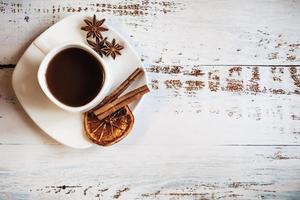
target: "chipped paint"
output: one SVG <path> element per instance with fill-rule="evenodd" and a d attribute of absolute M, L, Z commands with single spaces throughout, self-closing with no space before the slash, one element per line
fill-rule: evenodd
<path fill-rule="evenodd" d="M 147 1 L 143 1 L 138 3 L 130 3 L 128 2 L 115 4 L 111 3 L 90 3 L 83 6 L 79 3 L 67 4 L 48 4 L 48 7 L 40 8 L 42 7 L 32 7 L 31 3 L 25 2 L 21 4 L 17 3 L 11 3 L 11 4 L 4 2 L 0 2 L 0 13 L 19 13 L 23 12 L 32 14 L 35 13 L 50 13 L 54 16 L 58 13 L 65 12 L 69 13 L 80 12 L 96 12 L 107 13 L 112 14 L 118 16 L 142 16 L 162 14 L 166 14 L 171 13 L 177 11 L 177 3 L 172 1 L 154 2 Z"/>
<path fill-rule="evenodd" d="M 270 92 L 274 94 L 286 94 L 286 91 L 282 89 L 270 89 Z"/>
<path fill-rule="evenodd" d="M 266 26 L 264 30 L 257 30 L 255 34 L 255 32 L 246 32 L 240 36 L 246 39 L 246 38 L 250 41 L 256 41 L 256 45 L 257 51 L 261 50 L 263 52 L 259 55 L 260 54 L 254 54 L 253 57 L 256 58 L 260 57 L 264 55 L 265 59 L 266 59 L 273 62 L 274 61 L 278 61 L 280 60 L 287 61 L 292 63 L 300 60 L 296 57 L 299 52 L 300 47 L 299 40 L 294 40 L 292 43 L 288 36 L 288 35 L 282 33 L 280 34 L 276 34 L 269 31 L 267 27 Z"/>
<path fill-rule="evenodd" d="M 184 67 L 175 65 L 171 66 L 164 66 L 152 65 L 152 66 L 147 68 L 147 72 L 155 73 L 170 74 L 178 74 L 182 73 L 181 71 L 183 68 Z"/>
<path fill-rule="evenodd" d="M 298 152 L 297 147 L 284 147 L 292 150 L 278 153 L 267 149 L 272 147 L 238 147 L 232 151 L 228 147 L 215 152 L 208 149 L 200 150 L 201 145 L 189 148 L 194 145 L 184 145 L 185 138 L 178 138 L 183 131 L 186 138 L 203 139 L 212 136 L 217 125 L 225 134 L 219 134 L 214 139 L 223 138 L 226 142 L 263 144 L 299 144 L 298 110 L 299 80 L 299 66 L 286 66 L 282 76 L 277 68 L 274 75 L 268 66 L 249 67 L 241 66 L 241 70 L 228 73 L 228 69 L 236 66 L 197 66 L 201 64 L 299 64 L 298 27 L 295 20 L 299 15 L 297 11 L 298 1 L 290 1 L 284 5 L 255 1 L 257 8 L 265 8 L 281 11 L 264 13 L 257 9 L 250 13 L 234 1 L 222 1 L 204 4 L 197 1 L 190 1 L 187 9 L 178 1 L 113 1 L 102 3 L 101 1 L 77 2 L 65 1 L 44 3 L 35 0 L 30 7 L 27 1 L 14 4 L 7 0 L 0 2 L 0 11 L 7 23 L 4 26 L 3 47 L 8 49 L 7 53 L 2 52 L 2 63 L 16 63 L 22 51 L 27 45 L 22 42 L 32 40 L 33 36 L 61 18 L 73 12 L 97 12 L 122 23 L 130 33 L 134 33 L 134 39 L 145 52 L 144 58 L 150 59 L 150 66 L 147 70 L 153 93 L 149 95 L 151 104 L 145 104 L 143 108 L 155 111 L 157 115 L 162 116 L 162 111 L 171 110 L 181 116 L 173 117 L 196 116 L 193 120 L 213 119 L 207 132 L 202 123 L 200 128 L 194 127 L 188 132 L 188 125 L 169 134 L 173 129 L 165 129 L 164 134 L 154 130 L 156 125 L 150 126 L 151 134 L 143 133 L 138 142 L 150 142 L 141 149 L 135 144 L 133 149 L 126 145 L 117 147 L 116 152 L 121 153 L 118 158 L 118 167 L 115 167 L 115 151 L 101 151 L 101 157 L 96 149 L 91 150 L 84 158 L 85 163 L 94 163 L 83 165 L 76 159 L 68 159 L 67 149 L 54 147 L 40 148 L 36 145 L 18 146 L 1 145 L 4 150 L 8 150 L 9 155 L 1 164 L 5 191 L 1 195 L 19 195 L 11 198 L 24 199 L 21 195 L 33 199 L 43 198 L 54 199 L 111 199 L 120 192 L 119 199 L 200 199 L 204 200 L 223 199 L 299 199 Z M 262 19 L 263 14 L 275 22 L 256 31 L 256 23 L 243 23 L 248 20 Z M 8 108 L 16 109 L 16 105 L 7 105 L 10 97 L 16 98 L 3 86 L 0 92 L 3 96 L 0 101 Z M 28 162 L 28 156 L 12 159 L 20 153 L 15 148 L 21 148 L 24 155 L 32 155 L 32 152 L 38 152 L 38 156 L 32 156 L 33 162 Z M 43 176 L 43 172 L 55 163 L 58 159 L 64 160 L 59 166 L 48 171 L 47 176 Z M 171 148 L 167 144 L 174 142 L 169 139 L 172 134 L 181 148 Z M 28 127 L 23 120 L 19 123 L 22 137 L 18 141 L 26 142 L 22 127 Z M 5 122 L 14 115 L 6 110 L 1 121 Z M 207 7 L 215 4 L 214 15 L 206 15 Z M 33 189 L 47 183 L 54 187 L 37 191 Z M 249 41 L 239 36 L 243 30 L 249 30 Z M 226 87 L 237 80 L 239 87 L 231 91 Z M 98 178 L 109 185 L 89 185 Z M 199 21 L 199 16 L 195 11 L 210 18 Z M 80 152 L 72 152 L 71 156 L 83 158 Z M 130 184 L 130 190 L 123 193 L 124 184 Z M 227 15 L 236 20 L 227 20 L 226 28 L 223 22 Z M 53 175 L 65 175 L 54 179 L 49 179 L 49 173 Z M 189 29 L 181 32 L 180 21 Z M 221 35 L 225 37 L 218 41 L 209 39 Z M 6 30 L 15 30 L 16 34 L 6 34 Z M 244 132 L 237 129 L 245 126 L 249 128 Z M 161 145 L 155 144 L 162 138 L 166 138 Z M 250 129 L 253 125 L 257 125 L 257 132 Z M 263 156 L 250 156 L 254 151 Z M 14 130 L 13 138 L 17 138 L 19 133 Z M 246 14 L 241 18 L 236 18 L 239 13 Z M 132 156 L 140 162 L 131 162 Z M 231 12 L 232 6 L 236 8 L 237 12 Z M 193 43 L 188 39 L 198 37 Z M 180 98 L 172 98 L 174 93 Z M 181 120 L 181 124 L 191 125 Z M 90 172 L 94 172 L 93 176 L 87 176 Z M 176 125 L 172 120 L 172 128 Z M 13 42 L 13 48 L 8 48 Z M 152 63 L 155 69 L 151 71 Z M 163 123 L 165 128 L 169 123 Z M 66 186 L 81 186 L 75 188 Z M 124 148 L 124 152 L 117 150 Z M 24 166 L 20 170 L 17 166 Z"/>
<path fill-rule="evenodd" d="M 243 80 L 238 80 L 239 77 L 241 77 L 242 69 L 241 67 L 232 67 L 228 69 L 229 75 L 228 79 L 227 77 L 226 79 L 227 83 L 225 89 L 224 87 L 221 89 L 231 92 L 242 92 L 244 88 L 243 83 L 244 83 Z M 237 78 L 232 78 L 233 76 Z"/>
<path fill-rule="evenodd" d="M 45 186 L 44 188 L 40 188 L 36 189 L 36 191 L 41 192 L 48 193 L 52 193 L 56 194 L 62 192 L 66 194 L 74 193 L 76 188 L 81 188 L 81 186 L 79 185 L 61 185 L 59 186 Z"/>
<path fill-rule="evenodd" d="M 250 78 L 249 82 L 247 86 L 248 87 L 247 89 L 248 91 L 256 93 L 261 92 L 260 86 L 258 81 L 260 80 L 260 76 L 258 67 L 253 67 L 251 71 L 251 80 Z"/>
<path fill-rule="evenodd" d="M 163 187 L 156 191 L 151 193 L 151 192 L 141 194 L 142 197 L 153 198 L 157 199 L 162 198 L 168 198 L 173 199 L 174 197 L 181 198 L 188 198 L 205 200 L 214 199 L 228 199 L 235 198 L 239 199 L 244 197 L 247 191 L 255 191 L 257 195 L 261 196 L 263 199 L 263 196 L 270 196 L 275 197 L 276 190 L 272 189 L 274 186 L 274 182 L 260 182 L 250 181 L 246 182 L 238 181 L 232 182 L 218 182 L 206 183 L 200 182 L 191 186 L 184 186 L 176 188 L 171 190 L 167 188 Z"/>
<path fill-rule="evenodd" d="M 227 81 L 226 90 L 232 92 L 242 92 L 243 90 L 243 81 L 241 80 L 230 79 L 226 79 Z"/>
<path fill-rule="evenodd" d="M 284 68 L 280 67 L 271 67 L 271 72 L 273 80 L 273 81 L 278 82 L 282 82 L 282 77 L 284 73 Z"/>
<path fill-rule="evenodd" d="M 240 66 L 236 67 L 233 67 L 228 70 L 229 72 L 229 76 L 232 77 L 235 72 L 238 76 L 240 76 L 242 71 L 242 67 L 238 67 Z"/>
<path fill-rule="evenodd" d="M 158 84 L 158 80 L 152 79 L 150 84 L 152 89 L 154 90 L 158 90 L 159 88 Z"/>
<path fill-rule="evenodd" d="M 198 66 L 164 65 L 154 65 L 147 68 L 147 73 L 150 78 L 149 85 L 154 93 L 161 94 L 165 91 L 171 92 L 173 97 L 181 97 L 185 96 L 191 99 L 193 98 L 202 92 L 215 93 L 219 92 L 231 94 L 236 93 L 240 95 L 257 95 L 262 94 L 281 95 L 300 94 L 300 88 L 299 67 L 294 66 L 286 67 L 272 67 L 270 68 L 254 66 L 238 66 L 224 67 L 216 69 L 218 67 Z M 1 94 L 0 100 L 10 104 L 16 104 L 16 98 L 13 93 L 11 95 Z M 234 114 L 235 110 L 230 110 L 227 116 L 234 119 L 238 119 L 239 114 Z M 256 120 L 261 118 L 259 117 L 254 117 L 251 113 L 250 117 Z M 4 76 L 11 76 L 10 70 L 8 73 L 4 73 Z M 196 105 L 195 112 L 201 110 Z M 290 74 L 290 76 L 286 76 L 285 72 Z M 290 80 L 286 79 L 290 77 Z"/>
<path fill-rule="evenodd" d="M 208 74 L 208 86 L 210 90 L 210 91 L 215 92 L 217 92 L 219 90 L 220 86 L 220 80 L 219 71 L 217 70 L 212 70 L 214 71 L 210 71 Z"/>
<path fill-rule="evenodd" d="M 164 74 L 175 75 L 180 74 L 188 76 L 199 77 L 205 75 L 204 71 L 198 68 L 201 68 L 201 66 L 195 66 L 190 69 L 192 70 L 185 70 L 185 67 L 178 65 L 162 65 L 164 66 L 158 65 L 153 65 L 147 68 L 146 67 L 147 72 L 153 73 Z"/>
<path fill-rule="evenodd" d="M 300 116 L 293 114 L 291 116 L 292 120 L 300 120 Z"/>
<path fill-rule="evenodd" d="M 91 185 L 87 186 L 79 185 L 60 185 L 56 186 L 54 185 L 42 187 L 43 188 L 32 189 L 28 190 L 32 193 L 36 193 L 36 192 L 44 195 L 48 194 L 48 195 L 52 194 L 61 195 L 71 195 L 75 193 L 80 194 L 84 196 L 86 196 L 89 194 L 93 194 L 95 198 L 101 197 L 101 196 L 110 189 L 106 188 L 103 188 L 100 183 L 97 185 Z M 120 192 L 121 191 L 117 190 L 116 193 Z"/>
<path fill-rule="evenodd" d="M 193 68 L 189 71 L 186 71 L 182 74 L 196 77 L 199 77 L 205 75 L 205 72 L 204 74 L 203 70 L 195 68 Z"/>
<path fill-rule="evenodd" d="M 205 66 L 190 67 L 162 65 L 158 65 L 147 68 L 148 75 L 155 74 L 162 75 L 162 78 L 171 76 L 176 78 L 164 80 L 165 87 L 161 88 L 159 79 L 152 79 L 150 84 L 153 89 L 156 90 L 164 89 L 176 91 L 182 90 L 183 87 L 187 91 L 192 91 L 196 92 L 206 88 L 211 92 L 216 92 L 220 91 L 225 92 L 238 93 L 248 95 L 269 94 L 277 95 L 292 94 L 299 94 L 300 83 L 299 74 L 297 71 L 297 67 L 277 67 L 263 68 L 255 66 L 243 67 L 238 66 L 228 67 L 228 70 L 218 70 L 214 67 L 210 68 Z M 283 81 L 285 76 L 285 70 L 290 72 L 291 81 L 296 85 L 295 91 L 291 85 L 288 90 L 287 88 L 288 80 Z M 263 73 L 263 81 L 262 77 L 261 73 Z"/>
<path fill-rule="evenodd" d="M 290 75 L 293 81 L 295 86 L 296 86 L 297 89 L 294 90 L 294 93 L 299 94 L 300 94 L 300 74 L 297 73 L 297 68 L 295 67 L 291 67 L 289 68 L 290 74 Z"/>
<path fill-rule="evenodd" d="M 300 159 L 300 157 L 298 156 L 289 156 L 285 155 L 280 151 L 276 152 L 275 151 L 274 155 L 268 156 L 266 156 L 264 157 L 272 160 L 283 160 L 296 159 Z"/>
<path fill-rule="evenodd" d="M 167 80 L 163 83 L 165 83 L 167 89 L 173 89 L 177 90 L 183 87 L 181 86 L 183 85 L 181 81 L 179 80 Z"/>
<path fill-rule="evenodd" d="M 128 187 L 125 187 L 125 188 L 118 190 L 114 196 L 113 197 L 114 199 L 118 199 L 121 195 L 121 194 L 130 190 Z"/>
<path fill-rule="evenodd" d="M 203 81 L 187 80 L 189 81 L 185 81 L 186 86 L 184 88 L 188 91 L 197 91 L 205 87 L 205 85 Z"/>

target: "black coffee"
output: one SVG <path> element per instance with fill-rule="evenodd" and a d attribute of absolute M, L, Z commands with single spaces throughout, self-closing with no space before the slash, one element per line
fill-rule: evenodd
<path fill-rule="evenodd" d="M 76 107 L 82 106 L 88 103 L 94 99 L 99 92 L 102 87 L 104 79 L 104 75 L 102 66 L 100 62 L 92 55 L 84 50 L 77 48 L 69 48 L 62 51 L 53 57 L 49 64 L 48 68 L 46 72 L 46 79 L 48 87 L 51 92 L 58 100 L 64 104 L 69 106 Z"/>

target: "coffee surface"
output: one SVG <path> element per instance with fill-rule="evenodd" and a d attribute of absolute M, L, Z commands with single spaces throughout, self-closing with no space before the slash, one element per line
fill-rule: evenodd
<path fill-rule="evenodd" d="M 101 64 L 94 56 L 82 49 L 78 48 L 69 48 L 62 51 L 55 55 L 49 63 L 48 68 L 46 72 L 46 79 L 48 87 L 50 91 L 58 100 L 64 104 L 69 106 L 76 107 L 82 106 L 88 103 L 94 99 L 97 95 L 102 87 L 104 78 L 104 74 L 103 69 Z"/>

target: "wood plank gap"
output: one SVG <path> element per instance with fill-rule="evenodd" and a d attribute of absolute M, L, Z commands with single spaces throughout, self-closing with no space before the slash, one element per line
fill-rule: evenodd
<path fill-rule="evenodd" d="M 243 146 L 241 147 L 246 146 L 260 147 L 261 145 L 261 147 L 268 146 L 266 147 L 273 146 L 283 146 L 294 147 L 299 146 L 300 148 L 300 145 L 286 144 L 227 144 L 223 145 L 217 145 L 220 146 Z"/>
<path fill-rule="evenodd" d="M 277 64 L 271 65 L 252 65 L 236 64 L 231 64 L 233 65 L 229 64 L 200 64 L 196 66 L 205 66 L 226 67 L 232 66 L 232 67 L 236 66 L 245 67 L 250 67 L 254 66 L 261 67 L 300 67 L 300 65 L 275 65 Z M 16 64 L 7 64 L 3 65 L 0 65 L 0 69 L 9 68 L 15 68 Z"/>

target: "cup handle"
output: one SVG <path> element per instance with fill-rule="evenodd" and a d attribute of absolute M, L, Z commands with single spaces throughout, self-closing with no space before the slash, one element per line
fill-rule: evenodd
<path fill-rule="evenodd" d="M 45 55 L 52 49 L 56 46 L 57 46 L 56 40 L 54 38 L 44 37 L 42 35 L 40 36 L 33 41 L 33 44 Z"/>

